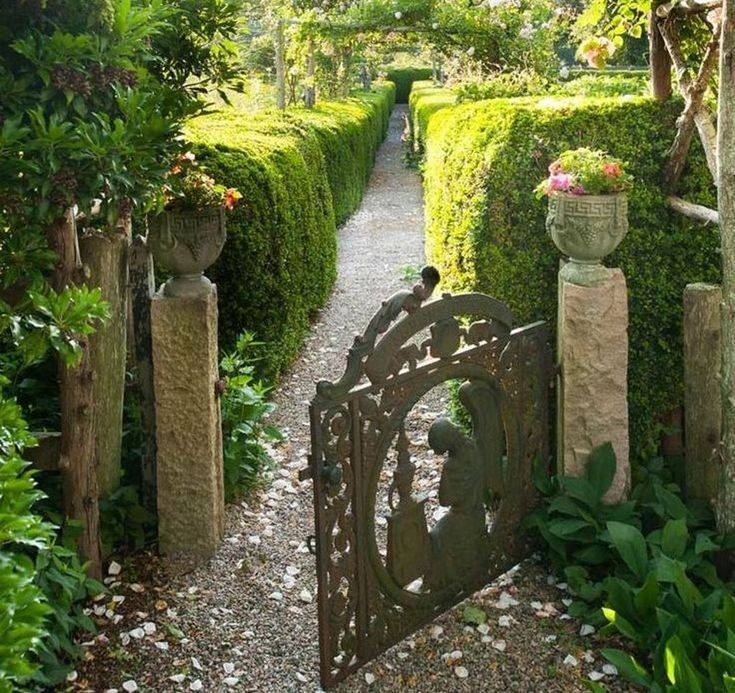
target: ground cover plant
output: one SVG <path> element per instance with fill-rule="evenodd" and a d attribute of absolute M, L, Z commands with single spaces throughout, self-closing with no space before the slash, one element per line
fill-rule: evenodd
<path fill-rule="evenodd" d="M 526 521 L 527 528 L 542 542 L 556 571 L 568 585 L 576 600 L 569 612 L 597 630 L 601 637 L 621 636 L 633 653 L 617 648 L 604 648 L 601 653 L 629 682 L 654 691 L 683 690 L 697 692 L 730 691 L 735 684 L 735 600 L 732 596 L 732 574 L 717 574 L 718 554 L 733 547 L 733 541 L 716 533 L 712 510 L 706 503 L 685 503 L 666 463 L 660 457 L 638 469 L 629 500 L 610 506 L 603 501 L 617 470 L 614 449 L 608 443 L 592 452 L 585 474 L 579 478 L 560 475 L 549 479 L 539 465 L 535 480 L 542 497 L 541 505 Z M 604 690 L 598 683 L 590 688 Z"/>

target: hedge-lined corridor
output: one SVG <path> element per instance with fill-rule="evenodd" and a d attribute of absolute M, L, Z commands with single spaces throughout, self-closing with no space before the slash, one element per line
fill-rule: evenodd
<path fill-rule="evenodd" d="M 191 122 L 186 133 L 199 158 L 216 179 L 226 179 L 241 192 L 244 198 L 228 219 L 228 247 L 210 273 L 219 290 L 221 348 L 229 350 L 243 331 L 254 331 L 268 346 L 259 365 L 262 373 L 272 377 L 288 366 L 294 358 L 308 330 L 310 316 L 321 307 L 329 295 L 336 276 L 336 230 L 360 204 L 374 164 L 376 152 L 387 131 L 390 113 L 395 102 L 395 86 L 389 82 L 345 101 L 320 103 L 316 109 L 255 116 L 233 110 L 219 111 Z"/>

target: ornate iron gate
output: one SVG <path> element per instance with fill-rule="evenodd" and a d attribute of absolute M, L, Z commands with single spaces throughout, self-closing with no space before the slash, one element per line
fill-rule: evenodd
<path fill-rule="evenodd" d="M 349 351 L 346 372 L 338 382 L 320 382 L 311 409 L 312 450 L 309 467 L 302 476 L 314 479 L 321 682 L 327 689 L 521 560 L 528 553 L 518 527 L 535 502 L 531 465 L 535 458 L 548 459 L 548 397 L 552 371 L 548 326 L 543 322 L 512 330 L 513 315 L 503 303 L 483 294 L 448 295 L 426 303 L 439 279 L 436 269 L 424 268 L 421 285 L 387 299 Z M 423 396 L 447 381 L 463 381 L 458 396 L 472 419 L 472 435 L 444 418 L 434 421 L 428 431 L 428 446 L 443 459 L 437 496 L 442 516 L 429 530 L 426 498 L 414 494 L 415 468 L 405 419 Z"/>

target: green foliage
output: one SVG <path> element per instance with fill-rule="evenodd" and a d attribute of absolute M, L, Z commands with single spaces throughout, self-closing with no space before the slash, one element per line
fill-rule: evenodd
<path fill-rule="evenodd" d="M 63 658 L 80 655 L 80 651 L 73 641 L 72 634 L 80 629 L 94 631 L 94 625 L 81 609 L 88 597 L 101 590 L 102 586 L 89 579 L 76 554 L 57 542 L 55 526 L 43 520 L 36 507 L 44 496 L 38 489 L 26 462 L 22 458 L 24 449 L 36 444 L 28 432 L 19 407 L 0 393 L 0 690 L 17 690 L 31 679 L 45 685 L 60 683 L 68 671 Z"/>
<path fill-rule="evenodd" d="M 218 285 L 220 300 L 220 345 L 230 350 L 243 330 L 256 331 L 266 346 L 258 372 L 272 377 L 292 362 L 309 327 L 309 318 L 328 298 L 336 273 L 336 226 L 358 207 L 369 178 L 377 148 L 387 129 L 394 96 L 394 85 L 379 85 L 372 91 L 338 103 L 321 103 L 314 110 L 292 109 L 284 113 L 271 112 L 256 116 L 226 110 L 191 122 L 187 136 L 212 175 L 237 188 L 244 196 L 228 217 L 228 243 L 210 275 Z"/>
<path fill-rule="evenodd" d="M 719 280 L 718 233 L 698 227 L 668 210 L 659 182 L 681 104 L 675 101 L 663 104 L 637 97 L 600 99 L 560 98 L 494 100 L 453 106 L 454 95 L 422 89 L 411 98 L 413 119 L 427 148 L 424 167 L 429 259 L 440 271 L 447 291 L 483 291 L 509 304 L 519 325 L 543 318 L 556 325 L 558 253 L 545 232 L 546 203 L 534 199 L 533 186 L 560 152 L 585 145 L 604 150 L 627 163 L 627 170 L 638 182 L 630 194 L 630 232 L 609 262 L 626 272 L 630 298 L 630 417 L 633 452 L 644 456 L 657 447 L 655 417 L 682 401 L 682 293 L 686 283 Z M 715 194 L 700 148 L 693 149 L 681 191 L 690 198 L 714 206 Z"/>
<path fill-rule="evenodd" d="M 432 79 L 433 71 L 431 67 L 409 66 L 390 66 L 385 69 L 386 75 L 386 79 L 396 85 L 396 103 L 401 104 L 407 104 L 414 82 Z"/>
<path fill-rule="evenodd" d="M 256 359 L 251 354 L 253 347 L 259 346 L 251 333 L 244 333 L 239 337 L 234 351 L 224 356 L 220 364 L 220 370 L 226 381 L 226 388 L 221 399 L 224 463 L 224 484 L 226 500 L 232 501 L 255 485 L 263 471 L 272 467 L 272 461 L 264 444 L 281 439 L 281 432 L 276 428 L 265 424 L 263 419 L 276 408 L 266 399 L 270 388 L 256 380 L 254 363 Z"/>
<path fill-rule="evenodd" d="M 33 506 L 42 497 L 22 457 L 24 448 L 33 444 L 18 406 L 0 394 L 0 690 L 11 690 L 12 686 L 26 680 L 38 668 L 33 659 L 33 651 L 38 647 L 45 630 L 45 619 L 50 610 L 39 587 L 34 582 L 35 572 L 33 560 L 28 551 L 45 547 L 51 539 L 53 529 L 33 512 Z"/>
<path fill-rule="evenodd" d="M 611 445 L 607 444 L 593 451 L 583 477 L 547 477 L 539 464 L 536 470 L 536 486 L 543 495 L 541 506 L 526 520 L 526 527 L 545 544 L 554 568 L 563 575 L 576 599 L 569 612 L 600 628 L 601 636 L 624 636 L 642 657 L 612 648 L 601 651 L 627 681 L 656 691 L 677 690 L 715 692 L 729 689 L 728 679 L 735 674 L 735 659 L 731 654 L 735 639 L 735 602 L 718 576 L 712 557 L 719 550 L 732 549 L 733 541 L 716 534 L 710 507 L 683 504 L 678 486 L 665 480 L 663 460 L 654 460 L 643 472 L 628 501 L 617 505 L 606 505 L 602 499 L 610 487 L 616 471 L 616 459 Z"/>
<path fill-rule="evenodd" d="M 100 529 L 103 555 L 108 556 L 114 551 L 136 551 L 155 541 L 157 524 L 157 518 L 142 505 L 137 485 L 127 484 L 117 488 L 110 494 L 100 501 Z"/>

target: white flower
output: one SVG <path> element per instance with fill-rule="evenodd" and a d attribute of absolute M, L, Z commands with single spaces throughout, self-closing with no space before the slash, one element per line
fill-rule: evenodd
<path fill-rule="evenodd" d="M 434 22 L 432 25 L 432 29 L 436 31 L 437 30 L 438 30 L 440 25 L 439 24 L 438 22 Z"/>
<path fill-rule="evenodd" d="M 471 57 L 474 56 L 476 50 L 474 46 L 470 46 L 467 51 L 467 55 Z"/>
<path fill-rule="evenodd" d="M 567 80 L 570 74 L 570 70 L 568 66 L 564 65 L 565 66 L 562 66 L 559 73 L 561 78 Z"/>
<path fill-rule="evenodd" d="M 398 20 L 400 20 L 401 19 L 403 15 L 401 11 L 396 11 L 394 14 L 395 18 Z"/>
<path fill-rule="evenodd" d="M 519 37 L 523 39 L 528 39 L 532 38 L 532 37 L 535 32 L 534 28 L 531 24 L 527 24 L 523 26 L 519 33 Z"/>

